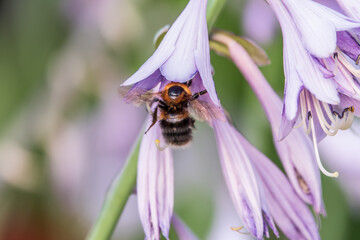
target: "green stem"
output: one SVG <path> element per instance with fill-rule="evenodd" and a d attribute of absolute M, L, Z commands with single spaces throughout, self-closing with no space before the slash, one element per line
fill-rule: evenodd
<path fill-rule="evenodd" d="M 209 31 L 213 26 L 224 5 L 226 1 L 227 0 L 208 0 L 207 9 L 207 19 L 208 27 Z"/>
<path fill-rule="evenodd" d="M 140 136 L 131 154 L 121 172 L 117 176 L 114 180 L 105 198 L 102 208 L 101 212 L 96 222 L 88 236 L 86 240 L 105 240 L 110 238 L 117 224 L 119 218 L 129 197 L 133 191 L 136 182 L 137 168 L 138 157 L 141 140 L 142 139 Z"/>

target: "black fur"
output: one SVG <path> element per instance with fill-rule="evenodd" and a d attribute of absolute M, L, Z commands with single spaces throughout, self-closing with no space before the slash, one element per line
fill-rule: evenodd
<path fill-rule="evenodd" d="M 194 128 L 194 124 L 195 120 L 190 117 L 189 117 L 177 122 L 170 122 L 166 120 L 162 120 L 160 121 L 160 125 L 162 130 L 162 134 L 165 140 L 168 144 L 177 146 L 181 146 L 185 145 L 192 140 L 192 129 Z"/>

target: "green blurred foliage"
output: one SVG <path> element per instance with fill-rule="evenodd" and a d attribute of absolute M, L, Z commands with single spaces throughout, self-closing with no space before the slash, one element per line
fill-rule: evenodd
<path fill-rule="evenodd" d="M 67 35 L 68 27 L 65 21 L 60 15 L 59 2 L 55 0 L 32 0 L 30 1 L 3 1 L 2 12 L 3 13 L 0 17 L 0 73 L 0 94 L 1 98 L 0 105 L 0 133 L 15 116 L 18 111 L 23 107 L 32 95 L 37 93 L 39 89 L 45 82 L 45 77 L 48 65 L 51 59 L 64 41 Z"/>
<path fill-rule="evenodd" d="M 61 12 L 60 6 L 61 0 L 34 0 L 28 1 L 6 0 L 1 2 L 0 31 L 0 133 L 1 136 L 16 118 L 21 110 L 27 107 L 29 100 L 40 93 L 46 84 L 46 75 L 52 59 L 60 50 L 66 41 L 72 28 L 68 21 Z M 230 113 L 237 128 L 256 146 L 281 167 L 273 145 L 269 124 L 261 107 L 253 92 L 235 66 L 227 59 L 211 52 L 211 60 L 215 70 L 214 78 L 217 91 L 223 105 Z M 152 43 L 154 34 L 163 26 L 172 22 L 186 5 L 186 0 L 169 1 L 165 0 L 137 0 L 136 5 L 140 13 L 145 26 L 140 38 L 130 42 L 125 46 L 107 48 L 108 57 L 117 65 L 124 69 L 124 75 L 131 75 L 154 51 Z M 323 178 L 324 199 L 328 216 L 321 221 L 321 231 L 322 239 L 360 239 L 359 231 L 360 225 L 360 217 L 350 211 L 344 196 L 334 179 Z M 32 211 L 36 211 L 28 214 L 44 214 L 48 217 L 39 217 L 40 221 L 49 221 L 48 216 L 53 220 L 62 216 L 52 224 L 69 227 L 68 223 L 63 223 L 72 218 L 71 214 L 57 209 L 58 204 L 51 189 L 46 184 L 49 180 L 46 164 L 46 156 L 41 156 L 38 152 L 33 155 L 38 161 L 37 166 L 42 169 L 40 178 L 44 184 L 35 195 L 8 188 L 2 189 L 1 196 L 2 206 L 12 205 L 20 199 L 19 204 L 32 205 L 23 207 Z M 177 196 L 175 209 L 178 214 L 193 230 L 201 239 L 205 239 L 210 229 L 213 219 L 214 197 L 209 195 L 209 191 L 202 191 L 197 185 L 188 189 L 189 195 Z M 260 68 L 274 89 L 282 96 L 284 80 L 282 64 L 282 38 L 279 30 L 272 44 L 264 48 L 273 64 Z M 241 22 L 241 11 L 245 1 L 228 1 L 214 26 L 243 36 Z M 96 108 L 97 97 L 93 94 L 96 90 L 97 84 L 88 86 L 92 91 L 84 91 L 74 105 L 69 110 L 69 114 L 77 112 L 79 108 Z M 87 222 L 76 225 L 80 228 L 74 230 L 74 236 L 83 236 L 85 232 L 84 227 Z M 140 234 L 133 239 L 142 239 L 144 235 Z M 3 208 L 0 215 L 6 215 Z M 102 79 L 94 79 L 95 82 Z"/>

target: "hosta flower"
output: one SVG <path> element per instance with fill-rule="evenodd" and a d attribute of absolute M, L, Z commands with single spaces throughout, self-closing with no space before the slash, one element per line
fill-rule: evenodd
<path fill-rule="evenodd" d="M 231 126 L 228 122 L 214 121 L 213 126 L 215 132 L 222 168 L 227 185 L 238 214 L 247 230 L 258 239 L 262 239 L 264 235 L 268 237 L 269 235 L 267 224 L 271 227 L 276 235 L 278 234 L 273 222 L 264 198 L 261 194 L 262 190 L 258 182 L 257 175 L 252 165 L 252 161 L 256 160 L 249 156 L 239 139 L 240 139 L 240 135 L 233 126 Z"/>
<path fill-rule="evenodd" d="M 235 41 L 225 35 L 217 34 L 212 37 L 216 41 L 223 43 L 228 47 L 231 58 L 247 80 L 259 99 L 271 124 L 274 142 L 277 151 L 292 184 L 294 188 L 303 201 L 312 205 L 317 213 L 325 213 L 322 198 L 321 182 L 319 172 L 316 165 L 316 158 L 310 140 L 301 129 L 294 129 L 283 141 L 278 141 L 279 135 L 279 129 L 282 123 L 281 118 L 282 104 L 280 99 L 268 83 L 256 65 L 244 49 Z"/>
<path fill-rule="evenodd" d="M 143 90 L 148 90 L 153 88 L 160 82 L 166 81 L 179 82 L 187 82 L 196 75 L 200 78 L 211 99 L 215 105 L 219 105 L 219 101 L 216 94 L 210 62 L 210 55 L 208 35 L 206 19 L 206 10 L 207 0 L 190 0 L 188 4 L 184 10 L 172 25 L 155 52 L 135 73 L 122 84 L 122 86 L 134 85 L 132 88 L 133 92 L 138 89 Z M 126 96 L 131 99 L 131 93 Z"/>
<path fill-rule="evenodd" d="M 170 148 L 167 148 L 160 152 L 155 146 L 155 140 L 162 139 L 160 127 L 157 125 L 143 137 L 139 153 L 139 157 L 137 179 L 137 185 L 138 207 L 141 221 L 145 232 L 146 238 L 150 240 L 155 239 L 160 239 L 160 229 L 164 236 L 168 239 L 168 237 L 173 210 L 173 196 L 174 192 L 173 173 L 173 162 Z M 148 122 L 152 122 L 150 118 Z"/>
<path fill-rule="evenodd" d="M 355 39 L 351 39 L 347 34 L 356 34 L 355 28 L 360 27 L 360 22 L 342 15 L 322 5 L 310 0 L 268 0 L 270 5 L 274 11 L 280 23 L 283 32 L 284 44 L 285 93 L 284 102 L 284 124 L 287 118 L 290 122 L 282 125 L 281 138 L 286 137 L 300 115 L 300 125 L 303 125 L 307 133 L 311 133 L 317 154 L 317 147 L 316 142 L 321 140 L 326 135 L 334 135 L 340 129 L 344 130 L 351 126 L 353 115 L 358 113 L 360 94 L 358 78 L 358 71 L 352 64 L 359 49 L 359 45 L 355 43 Z M 337 173 L 329 173 L 322 167 L 318 156 L 317 157 L 321 171 L 328 176 L 337 176 Z"/>
<path fill-rule="evenodd" d="M 213 125 L 215 132 L 223 171 L 226 182 L 234 204 L 238 213 L 241 218 L 246 229 L 254 236 L 258 239 L 263 239 L 264 236 L 269 237 L 269 233 L 268 226 L 272 229 L 275 235 L 279 235 L 273 222 L 273 218 L 284 234 L 290 239 L 319 239 L 316 223 L 310 211 L 302 200 L 298 196 L 283 173 L 265 156 L 254 147 L 231 125 L 227 122 L 214 121 Z"/>
<path fill-rule="evenodd" d="M 149 90 L 156 92 L 162 91 L 166 85 L 172 82 L 185 83 L 191 81 L 190 91 L 194 93 L 208 92 L 200 98 L 215 109 L 219 109 L 219 101 L 216 94 L 212 75 L 206 18 L 206 0 L 190 0 L 186 7 L 170 28 L 154 53 L 134 74 L 123 83 L 119 90 L 126 90 L 126 86 L 133 85 L 123 98 L 127 101 L 135 103 L 146 95 Z M 149 125 L 153 126 L 143 137 L 139 155 L 137 187 L 139 213 L 147 239 L 160 239 L 160 230 L 167 239 L 173 207 L 173 181 L 171 149 L 160 145 L 166 141 L 158 123 L 149 121 Z M 157 116 L 157 112 L 149 106 L 149 110 L 154 112 L 153 116 Z"/>
<path fill-rule="evenodd" d="M 360 20 L 360 5 L 358 0 L 337 0 L 338 3 L 340 7 L 344 10 L 347 15 L 355 19 L 356 19 Z"/>

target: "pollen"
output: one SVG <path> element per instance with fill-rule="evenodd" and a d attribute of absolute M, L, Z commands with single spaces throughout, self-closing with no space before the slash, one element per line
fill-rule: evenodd
<path fill-rule="evenodd" d="M 158 150 L 161 151 L 165 150 L 168 146 L 168 144 L 163 145 L 165 146 L 160 146 L 160 141 L 161 140 L 157 139 L 155 140 L 155 144 Z"/>

